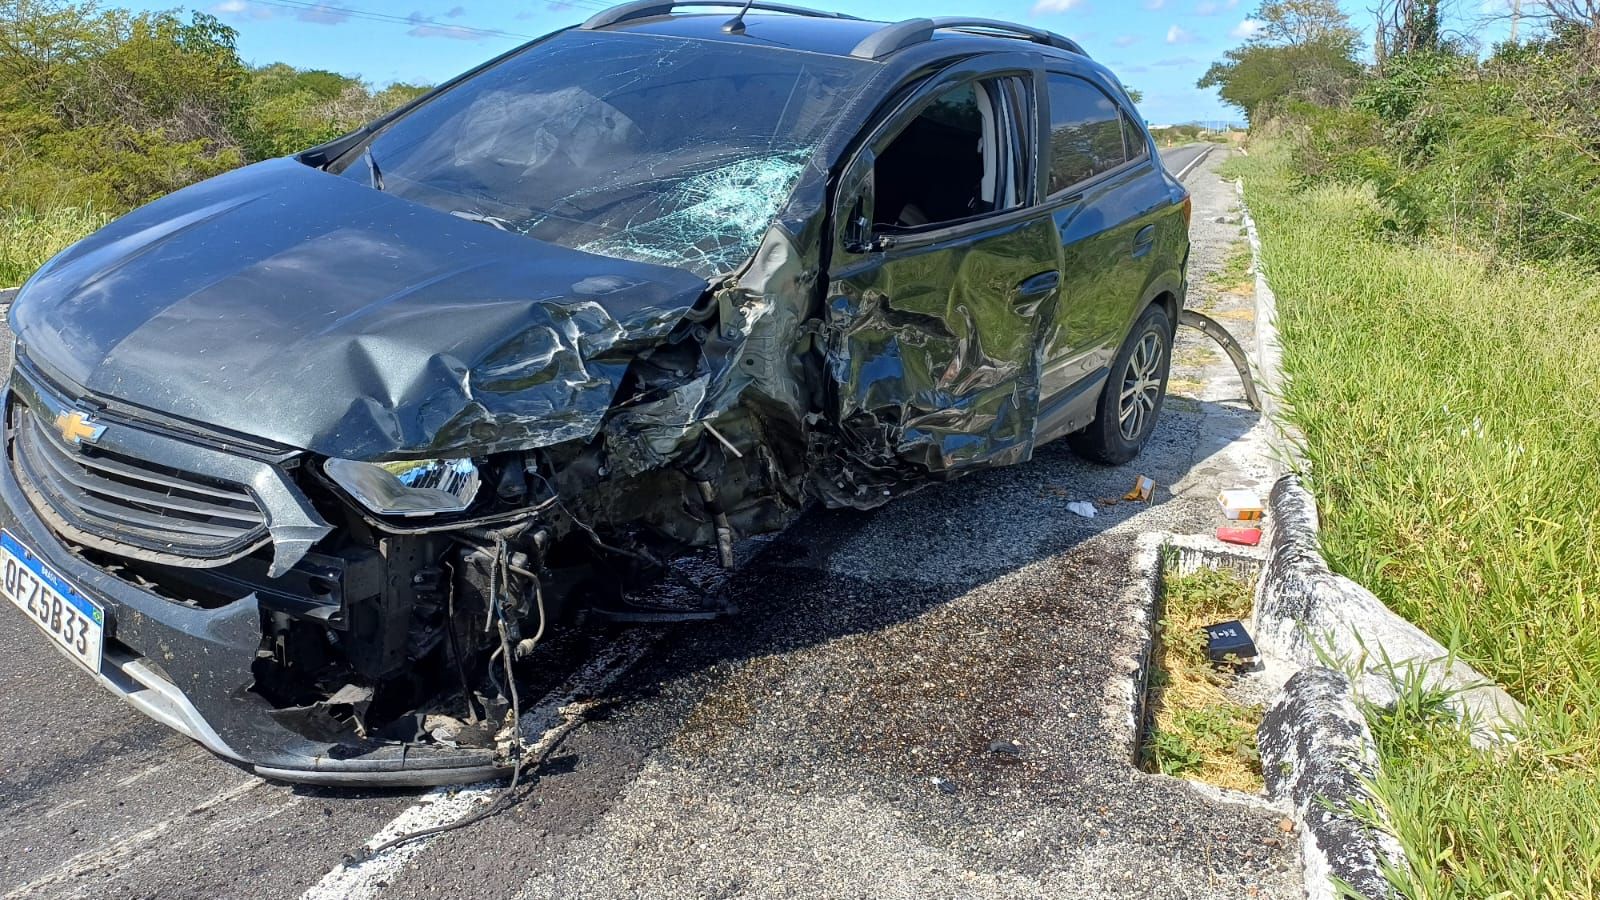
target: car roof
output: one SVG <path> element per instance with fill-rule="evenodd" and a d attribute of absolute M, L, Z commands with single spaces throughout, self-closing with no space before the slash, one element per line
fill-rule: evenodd
<path fill-rule="evenodd" d="M 982 51 L 1032 49 L 1047 55 L 1088 59 L 1076 43 L 1060 35 L 1027 26 L 984 19 L 955 18 L 915 19 L 892 23 L 759 1 L 742 18 L 743 30 L 725 30 L 739 3 L 724 6 L 704 0 L 638 0 L 597 13 L 582 26 L 584 30 L 623 32 L 718 41 L 882 61 L 909 47 L 932 44 L 952 57 Z M 715 12 L 701 11 L 708 6 L 721 7 Z"/>

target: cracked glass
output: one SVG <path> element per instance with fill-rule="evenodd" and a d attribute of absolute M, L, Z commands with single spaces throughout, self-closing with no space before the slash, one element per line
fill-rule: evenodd
<path fill-rule="evenodd" d="M 708 278 L 734 269 L 751 255 L 839 112 L 873 74 L 870 63 L 762 46 L 647 35 L 569 31 L 535 45 L 423 104 L 385 128 L 370 145 L 370 157 L 352 153 L 341 174 L 462 218 L 575 249 L 631 260 L 674 266 Z"/>

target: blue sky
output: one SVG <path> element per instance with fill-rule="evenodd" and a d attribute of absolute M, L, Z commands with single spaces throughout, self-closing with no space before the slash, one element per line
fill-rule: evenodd
<path fill-rule="evenodd" d="M 580 21 L 609 3 L 604 0 L 400 0 L 396 3 L 373 0 L 201 0 L 190 8 L 211 12 L 239 31 L 238 47 L 245 60 L 257 64 L 279 61 L 302 67 L 327 69 L 357 76 L 378 85 L 399 81 L 435 83 L 533 37 Z M 1035 24 L 1076 38 L 1093 57 L 1111 66 L 1128 85 L 1144 91 L 1141 112 L 1153 123 L 1240 119 L 1213 94 L 1193 87 L 1208 65 L 1249 33 L 1255 0 L 993 0 L 979 7 L 970 0 L 812 0 L 816 6 L 881 20 L 940 15 L 974 15 Z M 1356 25 L 1366 26 L 1370 18 L 1362 0 L 1343 0 Z M 132 2 L 133 8 L 168 9 L 172 3 Z"/>

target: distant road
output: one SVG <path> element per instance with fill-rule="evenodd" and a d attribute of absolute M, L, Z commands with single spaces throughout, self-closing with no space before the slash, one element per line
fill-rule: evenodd
<path fill-rule="evenodd" d="M 1161 158 L 1167 169 L 1175 175 L 1181 178 L 1185 173 L 1185 169 L 1195 160 L 1216 145 L 1208 143 L 1193 143 L 1160 151 Z"/>

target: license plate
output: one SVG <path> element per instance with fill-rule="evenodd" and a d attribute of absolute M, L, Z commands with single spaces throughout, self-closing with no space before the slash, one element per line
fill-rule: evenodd
<path fill-rule="evenodd" d="M 26 614 L 72 657 L 97 673 L 100 667 L 105 617 L 103 609 L 86 598 L 7 532 L 0 530 L 0 563 L 3 573 L 0 589 L 11 602 Z"/>

